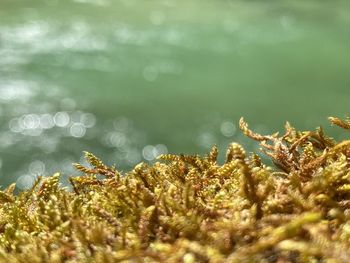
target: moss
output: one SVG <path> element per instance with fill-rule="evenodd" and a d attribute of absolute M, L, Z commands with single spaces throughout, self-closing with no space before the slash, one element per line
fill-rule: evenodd
<path fill-rule="evenodd" d="M 242 118 L 239 125 L 244 134 L 260 143 L 263 152 L 271 158 L 277 167 L 267 167 L 256 153 L 247 154 L 237 142 L 229 145 L 224 163 L 217 162 L 218 150 L 215 145 L 207 156 L 162 155 L 154 165 L 142 163 L 126 174 L 121 174 L 113 167 L 109 167 L 91 153 L 86 153 L 86 158 L 92 167 L 74 165 L 85 175 L 70 178 L 72 191 L 59 186 L 59 174 L 37 180 L 31 189 L 14 196 L 14 184 L 0 194 L 0 262 L 186 262 L 350 262 L 350 141 L 337 142 L 324 134 L 320 127 L 315 131 L 297 131 L 287 122 L 285 135 L 259 135 L 250 130 Z M 350 121 L 330 118 L 331 123 L 350 131 Z"/>

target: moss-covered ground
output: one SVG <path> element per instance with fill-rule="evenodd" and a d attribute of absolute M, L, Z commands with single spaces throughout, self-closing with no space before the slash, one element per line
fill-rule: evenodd
<path fill-rule="evenodd" d="M 15 184 L 0 193 L 0 262 L 217 262 L 350 262 L 350 141 L 337 142 L 324 134 L 321 128 L 311 131 L 297 131 L 287 122 L 284 135 L 259 135 L 250 130 L 246 122 L 241 118 L 240 127 L 244 134 L 260 143 L 263 153 L 271 158 L 275 166 L 271 167 L 264 164 L 257 153 L 247 154 L 237 142 L 228 146 L 225 162 L 217 162 L 218 150 L 215 146 L 206 156 L 164 155 L 153 165 L 140 163 L 130 172 L 122 174 L 113 167 L 109 167 L 91 153 L 85 153 L 90 166 L 75 165 L 84 175 L 70 178 L 71 189 L 61 187 L 59 173 L 49 177 L 40 177 L 30 189 L 14 195 Z M 350 131 L 350 119 L 329 118 L 332 123 Z"/>

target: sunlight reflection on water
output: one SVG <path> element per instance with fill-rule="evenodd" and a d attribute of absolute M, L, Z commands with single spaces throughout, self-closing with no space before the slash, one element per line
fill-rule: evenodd
<path fill-rule="evenodd" d="M 66 176 L 75 173 L 71 165 L 74 162 L 80 161 L 81 151 L 90 148 L 89 144 L 93 141 L 94 150 L 101 152 L 105 151 L 110 153 L 103 156 L 109 163 L 117 163 L 118 167 L 125 168 L 131 167 L 143 160 L 148 161 L 153 161 L 161 154 L 169 153 L 167 146 L 161 142 L 155 145 L 147 144 L 147 134 L 136 127 L 131 119 L 124 116 L 117 117 L 113 120 L 99 120 L 93 113 L 80 110 L 73 98 L 67 98 L 67 92 L 55 92 L 55 97 L 43 96 L 39 87 L 33 83 L 24 81 L 18 82 L 14 81 L 0 86 L 2 97 L 1 109 L 5 113 L 2 122 L 0 137 L 0 152 L 4 154 L 16 152 L 16 159 L 20 159 L 15 168 L 11 167 L 9 174 L 11 178 L 17 178 L 17 186 L 21 189 L 28 188 L 38 175 L 49 175 L 59 170 L 63 172 Z M 235 125 L 228 120 L 217 123 L 217 131 L 200 131 L 197 140 L 199 146 L 208 149 L 214 144 L 218 142 L 218 136 L 233 137 L 236 131 Z M 13 104 L 15 100 L 24 106 L 19 110 L 13 110 Z M 45 105 L 48 100 L 52 102 L 50 106 Z M 72 157 L 67 159 L 67 155 Z"/>
<path fill-rule="evenodd" d="M 129 118 L 122 116 L 118 117 L 113 120 L 103 120 L 104 124 L 99 123 L 104 129 L 95 126 L 99 121 L 93 113 L 80 110 L 74 99 L 67 97 L 68 93 L 61 91 L 53 92 L 55 96 L 42 96 L 46 93 L 35 82 L 20 80 L 22 81 L 1 82 L 0 87 L 2 115 L 3 114 L 0 137 L 0 150 L 1 154 L 16 152 L 16 158 L 21 160 L 15 168 L 11 167 L 9 174 L 10 178 L 17 177 L 17 186 L 21 189 L 28 188 L 38 175 L 50 175 L 58 170 L 68 175 L 75 173 L 71 163 L 78 161 L 81 155 L 81 151 L 87 149 L 89 143 L 93 141 L 94 149 L 102 151 L 109 148 L 111 153 L 104 158 L 114 163 L 118 161 L 118 166 L 124 168 L 132 166 L 143 160 L 152 161 L 160 154 L 167 153 L 167 147 L 162 144 L 154 145 L 145 145 L 145 134 L 137 129 Z M 68 142 L 78 145 L 77 150 L 72 147 L 65 147 Z M 14 103 L 22 105 L 22 107 L 14 109 Z M 61 158 L 71 154 L 72 158 Z M 51 105 L 47 106 L 47 101 L 51 101 Z M 99 140 L 101 144 L 96 144 Z M 60 157 L 56 156 L 58 152 Z"/>
<path fill-rule="evenodd" d="M 349 40 L 343 33 L 348 31 L 347 13 L 338 12 L 336 17 L 330 17 L 327 8 L 320 9 L 300 3 L 287 8 L 284 4 L 253 3 L 242 1 L 201 1 L 200 12 L 193 1 L 180 2 L 169 0 L 151 2 L 130 0 L 113 1 L 105 0 L 76 0 L 67 2 L 57 1 L 33 3 L 33 8 L 12 0 L 0 13 L 0 182 L 4 185 L 17 181 L 19 188 L 28 188 L 39 174 L 49 175 L 61 170 L 65 177 L 75 173 L 71 163 L 83 162 L 82 151 L 87 150 L 99 156 L 109 164 L 116 164 L 119 169 L 126 171 L 141 161 L 154 162 L 159 154 L 177 151 L 207 152 L 214 143 L 221 149 L 221 158 L 228 143 L 238 141 L 255 150 L 257 146 L 242 135 L 236 126 L 239 116 L 249 114 L 258 132 L 267 133 L 273 132 L 260 124 L 268 121 L 280 127 L 288 116 L 310 120 L 308 127 L 312 126 L 324 112 L 346 112 L 344 91 L 348 85 Z M 309 107 L 308 95 L 315 97 L 310 87 L 316 87 L 320 97 L 327 98 L 327 103 L 314 103 L 312 113 L 305 117 L 305 108 Z M 329 95 L 329 86 L 340 89 Z M 327 27 L 322 26 L 322 20 L 327 21 Z M 312 18 L 320 19 L 313 23 Z"/>

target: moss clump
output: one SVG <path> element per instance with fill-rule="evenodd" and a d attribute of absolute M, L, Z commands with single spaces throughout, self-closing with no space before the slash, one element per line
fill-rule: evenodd
<path fill-rule="evenodd" d="M 0 194 L 0 262 L 186 262 L 350 262 L 350 141 L 337 142 L 326 136 L 320 127 L 315 131 L 298 132 L 287 123 L 285 135 L 259 135 L 250 130 L 242 118 L 239 124 L 244 134 L 260 142 L 262 149 L 279 168 L 265 166 L 257 154 L 247 154 L 239 144 L 233 143 L 228 147 L 225 163 L 217 164 L 218 149 L 214 146 L 207 156 L 165 155 L 160 157 L 161 162 L 150 165 L 142 163 L 123 176 L 113 167 L 108 167 L 90 153 L 85 154 L 92 167 L 75 166 L 85 175 L 71 178 L 72 191 L 59 187 L 59 175 L 38 179 L 32 188 L 13 196 L 14 184 Z M 330 118 L 331 123 L 350 130 L 350 121 Z M 101 174 L 104 179 L 98 179 Z"/>

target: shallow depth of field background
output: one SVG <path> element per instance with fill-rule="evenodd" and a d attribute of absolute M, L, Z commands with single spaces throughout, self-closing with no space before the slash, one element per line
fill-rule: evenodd
<path fill-rule="evenodd" d="M 37 175 L 49 175 L 60 170 L 64 178 L 76 173 L 70 163 L 82 161 L 82 150 L 91 151 L 110 164 L 115 164 L 120 170 L 127 171 L 140 161 L 151 162 L 161 153 L 205 153 L 213 144 L 217 144 L 223 154 L 230 141 L 239 141 L 251 150 L 258 150 L 257 144 L 245 139 L 237 127 L 239 117 L 244 116 L 253 129 L 262 133 L 271 133 L 282 129 L 286 119 L 299 129 L 312 129 L 321 124 L 337 138 L 350 138 L 350 134 L 327 126 L 326 116 L 346 116 L 350 110 L 350 7 L 349 1 L 281 1 L 175 0 L 61 0 L 36 1 L 2 0 L 0 4 L 0 185 L 5 186 L 16 181 L 20 190 L 29 187 Z"/>

